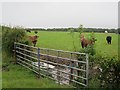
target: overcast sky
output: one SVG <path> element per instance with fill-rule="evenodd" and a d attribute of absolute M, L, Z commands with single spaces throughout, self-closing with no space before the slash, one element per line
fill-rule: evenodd
<path fill-rule="evenodd" d="M 9 24 L 13 26 L 20 25 L 18 26 L 31 27 L 49 28 L 60 27 L 77 27 L 81 24 L 85 27 L 91 27 L 110 28 L 117 28 L 118 26 L 118 3 L 116 2 L 35 2 L 20 2 L 22 3 L 14 2 L 4 2 L 6 3 L 2 3 L 2 23 L 7 25 Z"/>

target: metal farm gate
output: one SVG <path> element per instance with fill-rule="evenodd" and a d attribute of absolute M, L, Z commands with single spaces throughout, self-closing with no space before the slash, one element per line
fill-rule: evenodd
<path fill-rule="evenodd" d="M 62 84 L 66 84 L 75 87 L 87 87 L 88 85 L 88 67 L 89 69 L 88 60 L 88 54 L 84 53 L 74 52 L 59 50 L 51 49 L 41 48 L 30 46 L 23 44 L 14 42 L 14 50 L 15 62 L 31 70 L 36 73 L 39 77 L 43 76 L 51 79 L 56 81 L 57 83 Z"/>

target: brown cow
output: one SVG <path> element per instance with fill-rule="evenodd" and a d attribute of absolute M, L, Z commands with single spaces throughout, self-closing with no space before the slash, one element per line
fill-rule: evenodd
<path fill-rule="evenodd" d="M 37 40 L 39 36 L 35 36 L 37 35 L 33 36 L 29 36 L 29 40 L 30 39 L 34 46 L 35 48 L 37 41 Z"/>
<path fill-rule="evenodd" d="M 83 48 L 88 46 L 89 45 L 93 45 L 95 43 L 96 39 L 94 38 L 93 38 L 90 40 L 89 40 L 85 38 L 84 39 L 84 34 L 82 34 L 80 38 L 81 43 L 82 47 Z"/>

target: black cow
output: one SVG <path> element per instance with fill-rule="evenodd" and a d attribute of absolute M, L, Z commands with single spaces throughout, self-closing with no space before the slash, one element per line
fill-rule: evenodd
<path fill-rule="evenodd" d="M 111 44 L 112 37 L 111 36 L 107 36 L 106 39 L 108 44 Z"/>

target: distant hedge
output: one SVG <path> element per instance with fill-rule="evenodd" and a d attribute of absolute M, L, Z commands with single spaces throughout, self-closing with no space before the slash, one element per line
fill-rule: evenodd
<path fill-rule="evenodd" d="M 75 32 L 77 32 L 77 28 L 55 28 L 49 29 L 51 28 L 46 29 L 42 28 L 27 28 L 26 30 L 27 32 L 34 31 L 62 31 L 66 32 L 70 30 L 70 29 L 74 29 Z M 96 28 L 84 28 L 84 32 L 92 32 L 105 33 L 103 32 L 108 31 L 108 33 L 120 33 L 120 29 L 110 29 Z"/>

